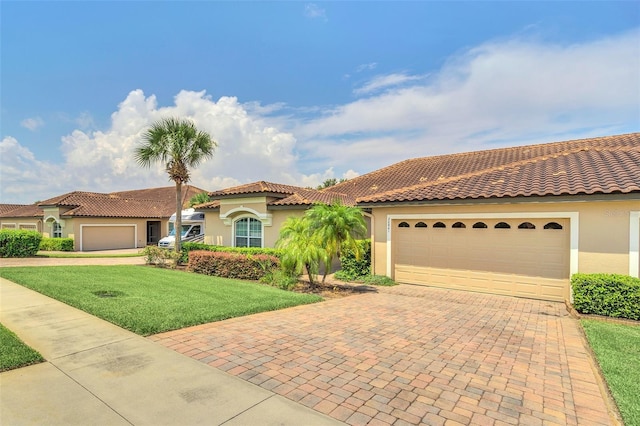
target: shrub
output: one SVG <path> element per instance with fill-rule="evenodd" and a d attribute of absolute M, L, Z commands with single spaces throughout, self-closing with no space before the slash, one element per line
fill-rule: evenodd
<path fill-rule="evenodd" d="M 187 269 L 193 272 L 221 277 L 250 280 L 259 280 L 273 270 L 279 268 L 280 262 L 277 257 L 263 254 L 249 255 L 237 253 L 223 252 L 213 252 L 201 250 L 199 251 L 190 251 Z"/>
<path fill-rule="evenodd" d="M 74 240 L 71 238 L 53 238 L 43 237 L 41 241 L 39 246 L 39 250 L 46 251 L 74 251 Z"/>
<path fill-rule="evenodd" d="M 26 257 L 35 256 L 38 250 L 42 237 L 40 233 L 36 231 L 24 230 L 16 230 L 2 229 L 0 232 L 0 257 Z"/>
<path fill-rule="evenodd" d="M 340 257 L 341 270 L 336 272 L 335 276 L 339 279 L 347 281 L 358 279 L 356 278 L 370 275 L 371 255 L 371 241 L 368 239 L 358 241 L 363 253 L 359 260 L 356 258 L 355 253 L 351 250 L 345 250 Z"/>
<path fill-rule="evenodd" d="M 281 268 L 279 269 L 273 269 L 267 272 L 260 280 L 261 282 L 280 289 L 290 291 L 298 284 L 299 280 L 299 276 L 294 275 Z"/>
<path fill-rule="evenodd" d="M 247 255 L 259 255 L 261 254 L 282 258 L 283 250 L 272 248 L 259 248 L 233 247 L 210 245 L 202 243 L 184 242 L 181 248 L 182 252 L 181 263 L 187 263 L 189 260 L 189 253 L 196 250 L 201 251 L 236 253 Z"/>
<path fill-rule="evenodd" d="M 574 297 L 574 307 L 579 313 L 601 315 L 619 318 L 626 318 L 640 320 L 640 279 L 625 275 L 611 274 L 574 274 L 571 279 Z"/>
<path fill-rule="evenodd" d="M 181 256 L 181 253 L 177 253 L 170 249 L 161 248 L 156 246 L 147 246 L 143 251 L 142 249 L 142 254 L 145 255 L 145 263 L 149 265 L 155 265 L 162 268 L 168 267 L 175 269 Z"/>

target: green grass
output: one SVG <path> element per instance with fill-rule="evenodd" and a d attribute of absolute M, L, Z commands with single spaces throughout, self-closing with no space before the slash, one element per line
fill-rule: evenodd
<path fill-rule="evenodd" d="M 234 280 L 144 266 L 121 265 L 117 266 L 72 266 L 0 268 L 0 276 L 104 319 L 141 335 L 148 335 L 199 324 L 320 301 L 319 296 L 289 292 L 252 282 Z"/>
<path fill-rule="evenodd" d="M 139 257 L 143 256 L 142 252 L 136 253 L 105 254 L 77 253 L 79 252 L 56 252 L 38 251 L 35 257 L 48 258 L 120 258 Z"/>
<path fill-rule="evenodd" d="M 626 426 L 640 426 L 640 326 L 626 325 L 617 324 L 594 320 L 581 320 L 588 339 L 603 372 L 608 385 L 621 413 Z"/>
<path fill-rule="evenodd" d="M 0 371 L 5 371 L 22 367 L 41 362 L 44 360 L 39 353 L 23 343 L 15 334 L 0 324 Z"/>

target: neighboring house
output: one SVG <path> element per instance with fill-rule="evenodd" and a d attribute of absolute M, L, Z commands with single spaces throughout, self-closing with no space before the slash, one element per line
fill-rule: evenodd
<path fill-rule="evenodd" d="M 328 203 L 338 196 L 343 203 L 360 206 L 369 217 L 372 242 L 372 269 L 374 273 L 389 276 L 399 282 L 560 301 L 570 298 L 569 277 L 576 272 L 599 272 L 638 275 L 640 260 L 640 133 L 412 159 L 363 175 L 320 191 L 262 182 L 250 184 L 211 193 L 213 202 L 201 206 L 206 213 L 206 241 L 213 244 L 230 245 L 272 246 L 277 238 L 279 227 L 288 215 L 300 215 L 315 202 Z"/>
<path fill-rule="evenodd" d="M 175 211 L 175 186 L 108 193 L 98 193 L 77 191 L 65 194 L 31 205 L 21 205 L 12 207 L 8 205 L 0 205 L 0 227 L 15 229 L 35 229 L 47 237 L 66 237 L 74 239 L 75 250 L 82 251 L 135 248 L 140 248 L 150 244 L 156 244 L 160 238 L 168 234 L 168 219 Z M 204 191 L 192 186 L 183 186 L 183 205 L 193 196 Z"/>
<path fill-rule="evenodd" d="M 356 202 L 354 198 L 344 195 L 293 186 L 261 181 L 208 193 L 214 201 L 196 206 L 197 211 L 205 212 L 205 243 L 224 246 L 243 247 L 273 247 L 278 239 L 280 226 L 289 216 L 302 216 L 305 210 L 316 203 L 330 203 L 337 199 L 346 204 L 352 205 Z"/>
<path fill-rule="evenodd" d="M 0 204 L 0 228 L 5 229 L 13 229 L 34 230 L 42 233 L 42 210 L 36 204 L 26 205 L 4 204 Z"/>

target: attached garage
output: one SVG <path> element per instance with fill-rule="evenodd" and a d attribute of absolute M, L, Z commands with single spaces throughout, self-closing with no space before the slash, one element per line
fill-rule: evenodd
<path fill-rule="evenodd" d="M 569 298 L 570 257 L 570 222 L 568 218 L 505 217 L 481 218 L 465 217 L 461 218 L 443 218 L 395 219 L 391 221 L 392 257 L 394 279 L 398 282 L 548 300 L 561 301 Z"/>
<path fill-rule="evenodd" d="M 81 241 L 80 248 L 81 251 L 105 250 L 119 249 L 136 248 L 136 243 L 137 227 L 134 223 L 130 225 L 81 225 L 80 230 L 80 237 Z"/>

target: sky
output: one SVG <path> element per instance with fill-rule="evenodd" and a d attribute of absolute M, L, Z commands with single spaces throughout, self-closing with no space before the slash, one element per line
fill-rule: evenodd
<path fill-rule="evenodd" d="M 343 1 L 339 2 L 267 1 L 252 2 L 180 1 L 1 1 L 0 6 L 0 203 L 32 203 L 72 191 L 108 192 L 173 185 L 161 164 L 146 169 L 137 165 L 132 155 L 149 125 L 168 116 L 189 118 L 217 142 L 214 156 L 192 171 L 191 184 L 209 191 L 261 180 L 314 188 L 328 178 L 352 178 L 409 158 L 635 132 L 640 131 L 640 1 Z"/>

